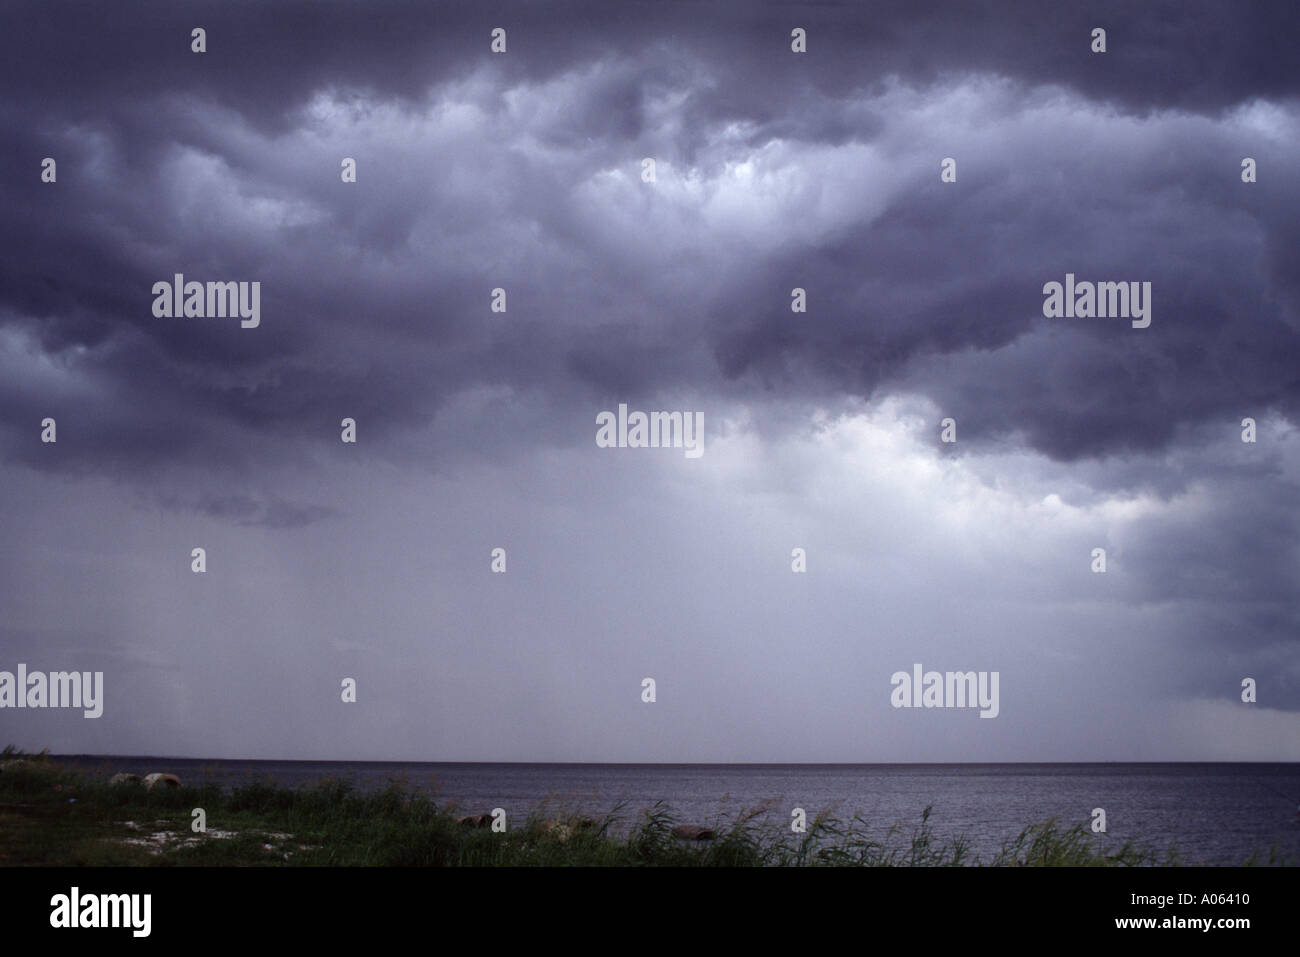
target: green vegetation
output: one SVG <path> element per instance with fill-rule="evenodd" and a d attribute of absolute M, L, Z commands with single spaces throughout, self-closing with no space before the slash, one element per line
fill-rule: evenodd
<path fill-rule="evenodd" d="M 716 827 L 714 840 L 688 841 L 673 835 L 674 816 L 662 801 L 624 821 L 621 805 L 597 821 L 542 808 L 501 834 L 459 822 L 459 811 L 396 779 L 379 792 L 359 793 L 348 781 L 332 779 L 296 791 L 253 780 L 226 792 L 216 784 L 147 790 L 141 784 L 110 785 L 104 777 L 75 774 L 44 755 L 26 755 L 7 747 L 0 757 L 0 865 L 36 865 L 521 866 L 957 866 L 1133 866 L 1178 864 L 1175 851 L 1162 855 L 1092 833 L 1083 825 L 1063 829 L 1052 821 L 1030 826 L 987 861 L 976 858 L 964 838 L 938 839 L 927 807 L 914 829 L 893 828 L 877 837 L 860 817 L 845 822 L 826 812 L 808 820 L 806 834 L 792 834 L 785 820 L 772 820 L 768 808 L 752 810 Z M 191 813 L 197 807 L 205 810 L 207 833 L 193 833 Z"/>

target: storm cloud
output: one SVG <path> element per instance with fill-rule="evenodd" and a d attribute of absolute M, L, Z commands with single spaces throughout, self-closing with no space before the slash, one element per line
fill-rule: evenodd
<path fill-rule="evenodd" d="M 1274 3 L 898 4 L 135 4 L 129 11 L 71 2 L 0 10 L 0 203 L 0 464 L 4 485 L 0 652 L 41 668 L 106 666 L 106 715 L 94 723 L 6 713 L 21 743 L 72 750 L 247 756 L 539 760 L 1297 759 L 1300 742 L 1300 520 L 1296 518 L 1300 376 L 1299 13 Z M 972 724 L 890 710 L 888 675 L 914 663 L 1003 672 L 1001 716 Z M 702 411 L 706 455 L 595 448 L 596 414 L 619 407 Z M 154 316 L 152 286 L 180 272 L 189 281 L 260 281 L 262 322 Z M 1066 278 L 1151 283 L 1152 321 L 1045 318 L 1043 285 Z M 337 700 L 341 676 L 362 688 L 354 712 Z M 1257 706 L 1239 702 L 1246 676 L 1262 682 Z M 1206 731 L 1235 703 L 1232 736 Z M 653 707 L 638 698 L 646 674 L 662 689 Z M 510 554 L 504 576 L 488 569 L 495 546 Z M 808 573 L 791 573 L 792 548 L 808 550 Z M 195 545 L 210 556 L 203 576 L 189 571 Z M 339 442 L 342 419 L 356 420 L 357 444 Z M 494 27 L 507 29 L 507 53 L 490 52 Z M 791 52 L 792 28 L 807 30 L 807 53 Z M 205 28 L 207 52 L 190 52 L 192 28 Z M 1089 49 L 1093 27 L 1107 30 L 1106 53 Z M 41 181 L 42 158 L 57 159 L 57 182 Z M 1258 182 L 1242 182 L 1242 158 L 1257 162 Z M 1257 442 L 1241 442 L 1243 418 L 1257 421 Z M 57 420 L 57 443 L 40 441 L 45 418 Z M 791 312 L 792 289 L 806 290 L 807 312 Z"/>

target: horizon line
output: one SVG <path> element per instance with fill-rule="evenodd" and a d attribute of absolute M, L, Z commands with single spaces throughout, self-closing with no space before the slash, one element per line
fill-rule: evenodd
<path fill-rule="evenodd" d="M 274 763 L 493 765 L 545 766 L 640 767 L 859 767 L 882 766 L 941 766 L 964 767 L 1019 765 L 1032 766 L 1074 765 L 1300 765 L 1300 761 L 1280 760 L 1046 760 L 972 761 L 828 761 L 820 762 L 774 761 L 757 762 L 749 761 L 552 761 L 318 758 L 257 758 L 138 754 L 48 753 L 50 759 L 64 758 L 204 761 Z M 30 752 L 13 757 L 33 756 Z"/>

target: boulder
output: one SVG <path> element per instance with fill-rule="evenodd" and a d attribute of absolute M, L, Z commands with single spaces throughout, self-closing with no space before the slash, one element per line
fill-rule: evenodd
<path fill-rule="evenodd" d="M 180 779 L 176 776 L 172 774 L 155 772 L 149 774 L 144 777 L 143 782 L 146 789 L 151 790 L 158 786 L 163 786 L 167 788 L 180 788 L 182 785 Z"/>
<path fill-rule="evenodd" d="M 130 773 L 118 773 L 109 778 L 109 786 L 134 785 L 138 785 L 141 779 L 138 775 Z"/>
<path fill-rule="evenodd" d="M 715 835 L 713 830 L 699 825 L 682 824 L 673 827 L 672 832 L 675 837 L 681 838 L 687 840 L 694 840 L 698 841 L 714 839 Z"/>

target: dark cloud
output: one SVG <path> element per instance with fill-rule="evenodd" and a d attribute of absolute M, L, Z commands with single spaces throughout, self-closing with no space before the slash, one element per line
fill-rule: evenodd
<path fill-rule="evenodd" d="M 1127 5 L 968 4 L 930 7 L 898 3 L 869 10 L 841 4 L 747 9 L 622 4 L 617 12 L 560 5 L 555 11 L 408 5 L 148 6 L 130 19 L 88 4 L 54 4 L 37 17 L 8 9 L 12 53 L 0 67 L 7 87 L 3 305 L 55 356 L 75 347 L 105 356 L 96 372 L 122 403 L 224 419 L 249 429 L 277 431 L 313 408 L 340 403 L 384 414 L 382 424 L 429 419 L 447 390 L 514 380 L 524 366 L 547 391 L 563 393 L 573 381 L 640 392 L 704 385 L 696 355 L 683 358 L 675 315 L 708 321 L 694 337 L 712 347 L 714 390 L 731 391 L 750 377 L 763 387 L 872 396 L 903 382 L 965 412 L 973 441 L 1019 429 L 1034 446 L 1060 459 L 1163 448 L 1178 422 L 1204 419 L 1231 401 L 1296 413 L 1296 253 L 1292 159 L 1265 143 L 1172 143 L 1159 164 L 1077 161 L 1063 171 L 1048 128 L 1038 153 L 1029 142 L 991 156 L 963 156 L 963 186 L 944 194 L 931 167 L 885 153 L 907 188 L 894 191 L 874 221 L 782 248 L 711 297 L 598 247 L 575 218 L 574 184 L 610 162 L 632 171 L 641 152 L 716 172 L 718 137 L 731 126 L 750 151 L 778 140 L 800 150 L 877 142 L 892 118 L 861 106 L 897 81 L 937 96 L 974 73 L 1054 88 L 1140 114 L 1173 109 L 1211 116 L 1257 98 L 1292 105 L 1298 73 L 1282 48 L 1297 15 L 1283 5 L 1168 6 L 1138 14 Z M 358 117 L 387 102 L 418 113 L 478 77 L 471 100 L 507 134 L 506 142 L 455 141 L 456 154 L 419 157 L 414 143 L 387 154 L 358 142 L 365 172 L 354 191 L 337 189 L 334 154 L 311 157 L 283 139 L 314 123 L 305 111 L 314 96 L 336 90 Z M 1005 348 L 1038 328 L 1039 285 L 1068 271 L 1113 279 L 1129 275 L 1154 282 L 1159 319 L 1146 340 L 1107 326 L 1070 329 L 1052 384 L 1043 384 L 1036 358 L 992 390 L 981 386 Z M 159 324 L 146 309 L 151 282 L 172 273 L 263 277 L 271 319 L 253 337 L 208 323 Z M 546 332 L 514 341 L 486 338 L 477 320 L 486 290 L 504 278 Z M 308 221 L 272 229 L 282 247 L 230 229 L 213 205 L 234 201 L 256 218 L 257 203 L 299 203 Z M 662 317 L 649 324 L 614 314 L 596 336 L 572 314 L 574 302 L 601 305 L 630 297 L 660 300 Z M 418 254 L 422 229 L 519 246 L 509 266 L 465 249 L 427 259 Z M 457 196 L 480 151 L 495 151 L 503 208 L 486 210 Z M 553 117 L 506 117 L 511 89 L 553 83 Z M 815 315 L 796 329 L 782 305 L 796 281 L 813 290 Z M 1263 181 L 1244 193 L 1233 170 L 1243 152 L 1262 153 Z M 921 382 L 919 364 L 938 355 L 965 356 L 940 382 Z M 63 174 L 56 190 L 36 181 L 33 159 L 57 152 Z M 210 192 L 186 198 L 186 173 L 209 161 Z M 486 54 L 488 31 L 500 22 L 511 31 L 510 55 Z M 509 128 L 521 122 L 556 159 L 528 154 Z M 813 54 L 788 54 L 788 25 L 809 29 Z M 1087 31 L 1097 23 L 1110 31 L 1105 58 L 1087 51 Z M 209 30 L 208 54 L 187 51 L 190 26 Z M 1252 216 L 1250 249 L 1222 225 Z M 1079 390 L 1104 374 L 1108 398 L 1079 400 Z M 392 269 L 357 273 L 358 256 L 390 258 Z M 241 386 L 211 382 L 241 369 Z"/>
<path fill-rule="evenodd" d="M 1294 645 L 1298 527 L 1288 437 L 1300 416 L 1300 161 L 1293 150 L 1300 119 L 1299 12 L 1280 3 L 890 2 L 869 4 L 573 3 L 534 5 L 367 3 L 9 5 L 0 10 L 0 245 L 0 462 L 51 509 L 64 478 L 93 491 L 77 512 L 29 528 L 0 562 L 30 585 L 29 621 L 52 617 L 40 573 L 23 571 L 24 548 L 52 568 L 48 596 L 80 583 L 58 558 L 82 549 L 91 507 L 163 506 L 167 534 L 120 515 L 97 547 L 122 549 L 142 603 L 164 593 L 199 603 L 183 559 L 198 532 L 254 581 L 212 587 L 240 609 L 263 609 L 267 636 L 308 621 L 339 648 L 394 648 L 372 632 L 393 617 L 400 650 L 420 658 L 429 619 L 449 615 L 461 629 L 437 655 L 501 627 L 519 673 L 493 690 L 523 723 L 556 686 L 532 686 L 534 608 L 567 652 L 603 652 L 566 588 L 601 581 L 603 628 L 632 628 L 655 661 L 658 626 L 684 649 L 709 643 L 731 620 L 696 595 L 752 594 L 746 614 L 767 646 L 806 623 L 765 617 L 760 573 L 702 568 L 680 588 L 712 630 L 673 616 L 627 622 L 682 554 L 786 553 L 810 529 L 903 590 L 872 650 L 947 627 L 890 551 L 976 597 L 992 586 L 979 562 L 948 554 L 935 515 L 854 497 L 817 499 L 823 461 L 799 443 L 840 414 L 871 414 L 899 399 L 923 410 L 925 461 L 975 478 L 961 491 L 977 525 L 980 495 L 1019 495 L 1044 539 L 1073 551 L 1023 560 L 1024 601 L 1079 601 L 1078 555 L 1104 542 L 1117 571 L 1088 607 L 1111 624 L 1169 612 L 1127 662 L 1159 673 L 1180 640 L 1197 651 L 1162 687 L 1214 697 L 1223 667 L 1254 668 Z M 619 404 L 704 410 L 709 444 L 731 440 L 731 472 L 693 477 L 590 460 L 596 412 Z M 437 547 L 479 556 L 484 530 L 522 540 L 551 577 L 529 580 L 529 599 L 485 624 L 472 610 L 497 599 L 465 571 L 420 565 Z M 1153 324 L 1044 318 L 1042 285 L 1071 273 L 1084 280 L 1145 280 L 1153 285 Z M 152 284 L 181 272 L 189 279 L 262 282 L 262 325 L 246 331 L 235 320 L 154 318 Z M 828 641 L 862 618 L 855 601 L 824 592 L 812 641 Z M 383 572 L 355 580 L 354 548 L 409 575 L 396 599 Z M 981 526 L 963 533 L 1011 563 L 1020 544 Z M 590 541 L 591 567 L 547 559 L 557 542 Z M 901 471 L 936 495 L 938 479 L 889 445 Z M 770 494 L 783 508 L 750 536 L 752 504 Z M 703 515 L 679 528 L 660 481 Z M 626 603 L 605 554 L 647 590 Z M 1061 654 L 1088 647 L 1090 626 L 1072 620 Z M 440 573 L 456 584 L 436 609 L 421 596 Z M 937 442 L 938 416 L 957 418 L 958 446 Z M 1280 707 L 1300 707 L 1295 676 L 1284 670 Z M 1236 439 L 1244 415 L 1262 423 L 1258 446 Z M 350 605 L 331 606 L 318 581 L 340 581 Z M 487 51 L 494 26 L 510 31 L 506 57 Z M 747 664 L 759 681 L 784 669 L 762 656 Z M 769 475 L 744 473 L 750 436 Z M 343 417 L 358 420 L 358 446 L 338 442 Z M 808 30 L 808 55 L 789 52 L 791 27 Z M 58 158 L 58 184 L 39 182 L 42 157 Z M 1240 182 L 1241 157 L 1259 160 L 1259 183 Z M 358 158 L 358 183 L 339 182 L 342 157 Z M 39 422 L 57 418 L 59 444 L 41 444 Z M 1088 51 L 1093 26 L 1109 31 L 1105 56 Z M 939 182 L 942 157 L 957 157 L 958 183 Z M 207 29 L 208 53 L 188 51 L 193 26 Z M 807 290 L 808 313 L 790 312 L 791 288 Z M 104 577 L 86 593 L 116 595 L 124 584 Z M 260 535 L 287 554 L 248 555 Z M 508 290 L 508 312 L 488 310 L 494 288 Z M 643 157 L 657 160 L 658 182 L 641 183 Z M 731 634 L 709 653 L 747 653 Z M 321 686 L 335 681 L 329 657 L 317 661 Z M 234 628 L 255 646 L 261 620 Z M 864 507 L 887 531 L 856 527 Z M 629 643 L 618 666 L 643 668 Z"/>

